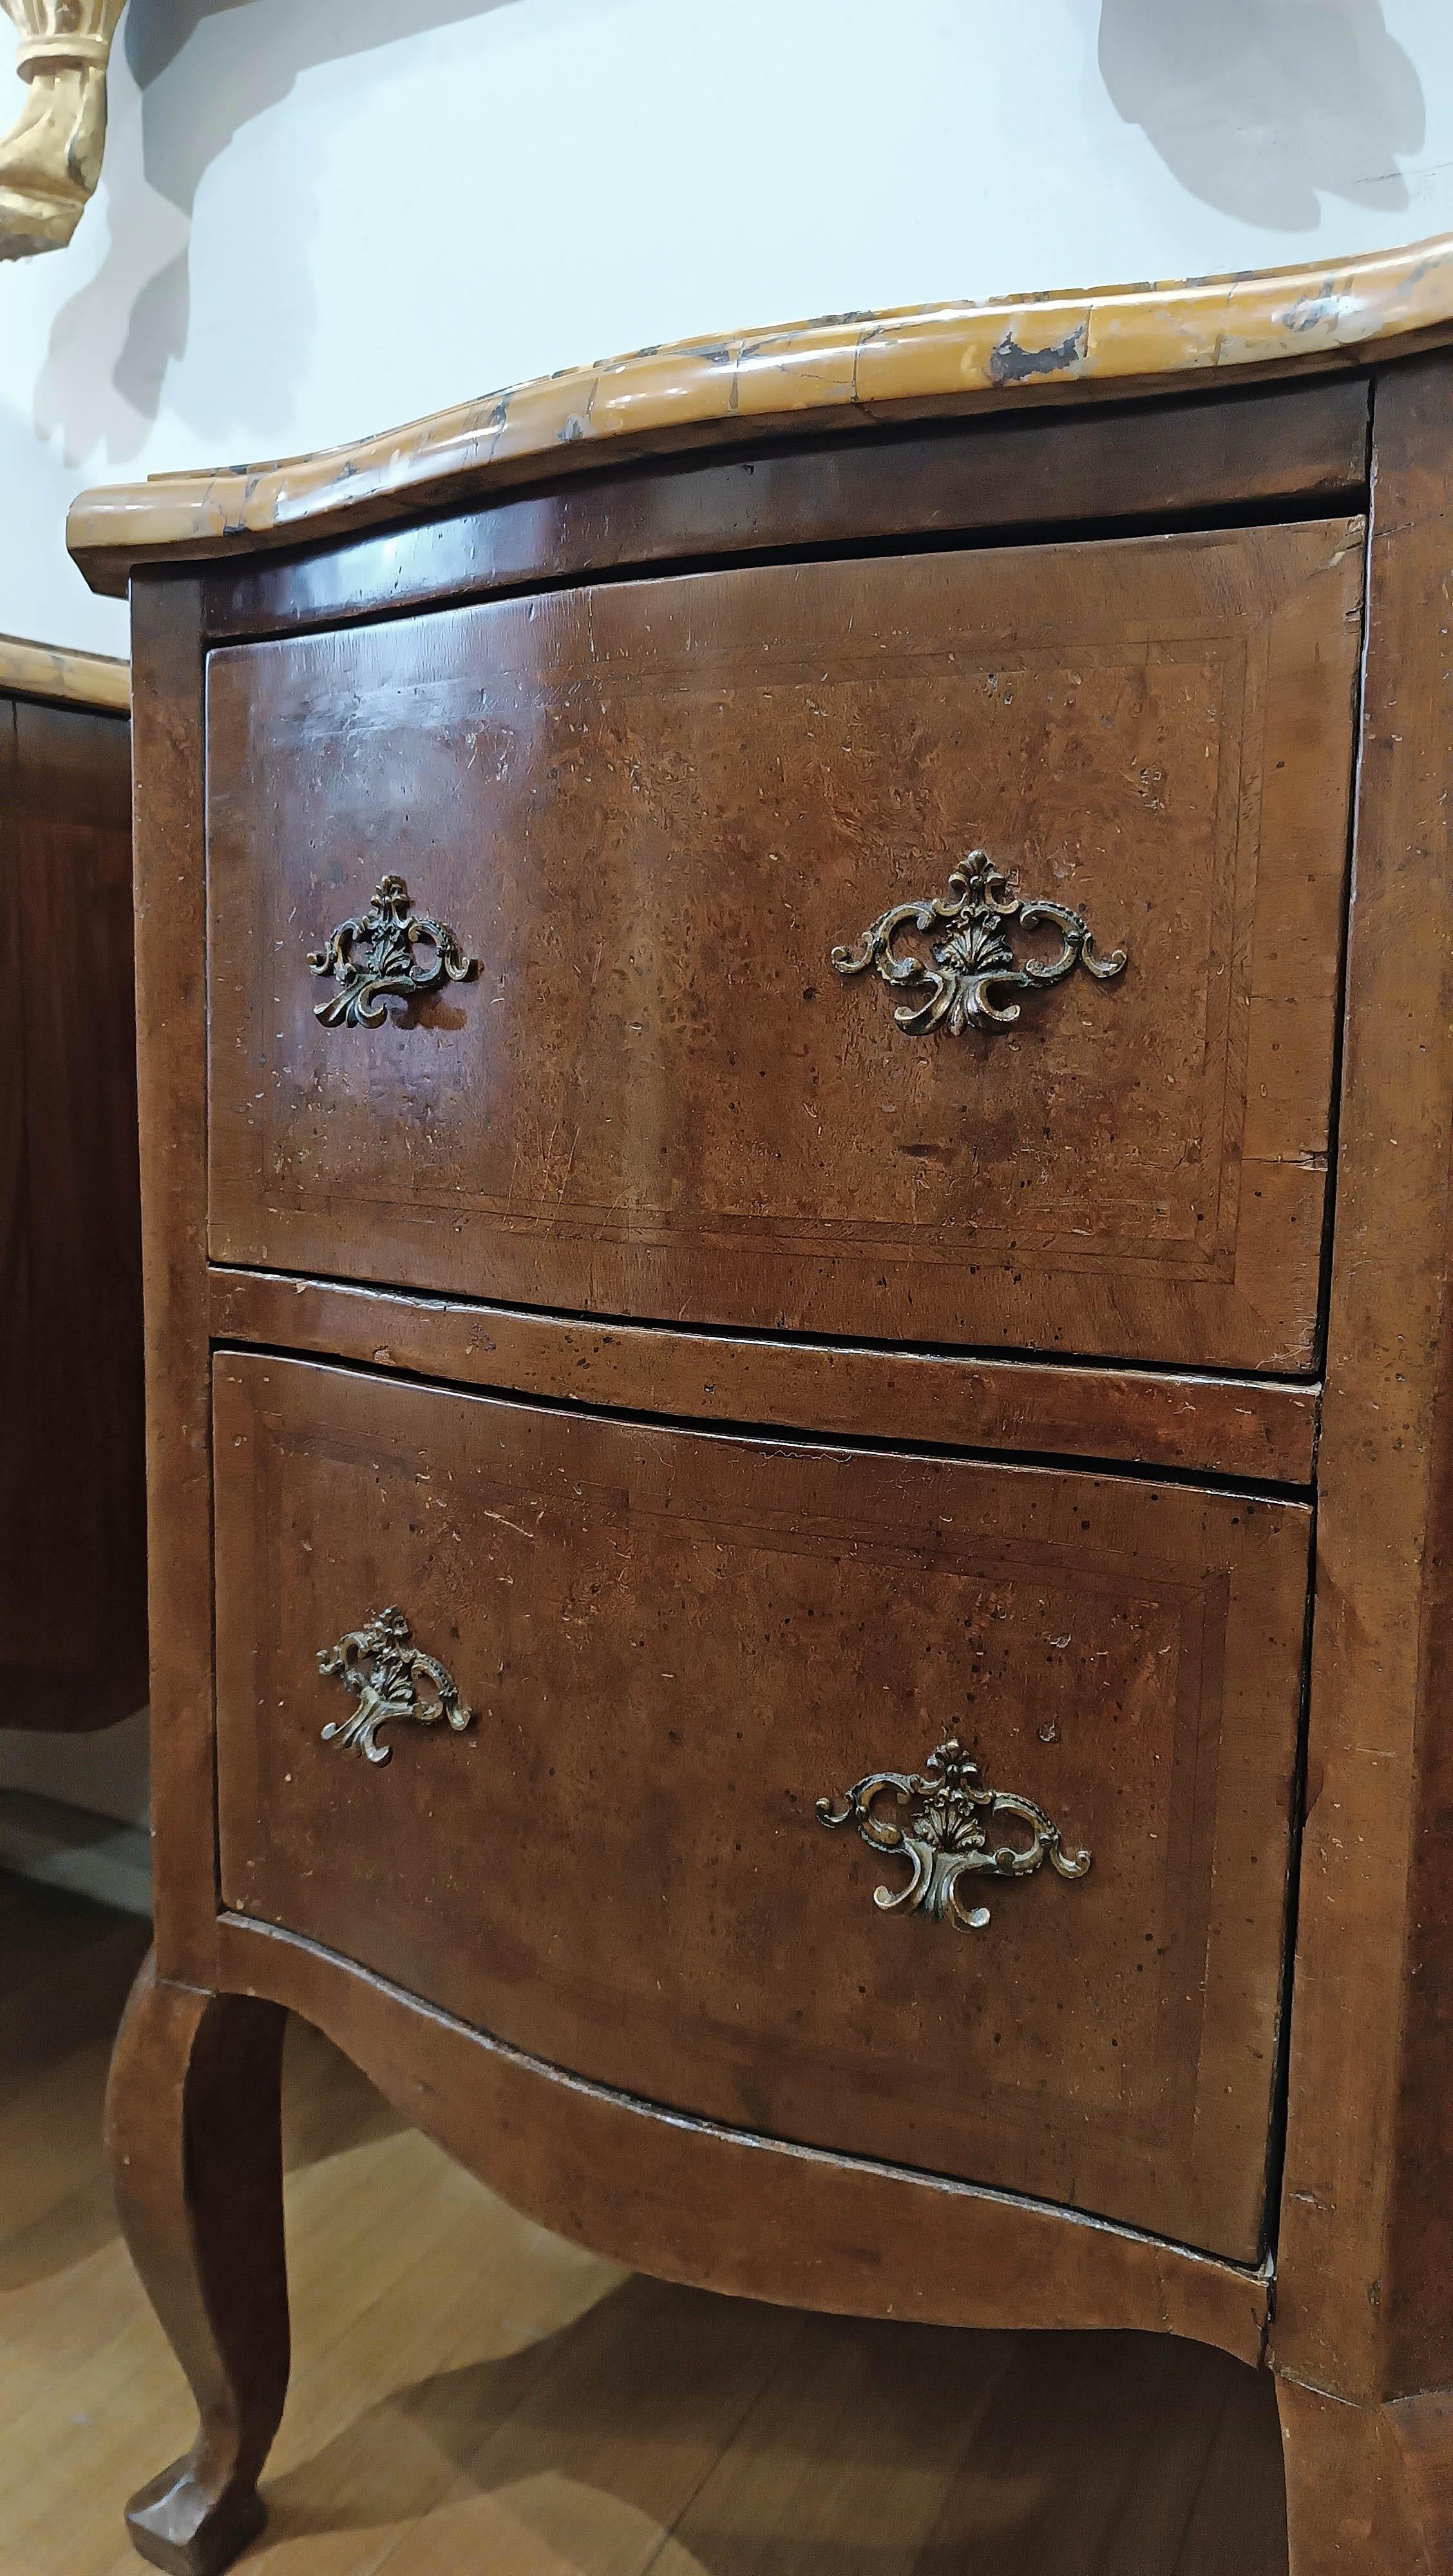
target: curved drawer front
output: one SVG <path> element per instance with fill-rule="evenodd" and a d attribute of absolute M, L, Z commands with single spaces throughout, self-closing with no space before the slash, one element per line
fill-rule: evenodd
<path fill-rule="evenodd" d="M 1196 535 L 745 569 L 603 585 L 213 653 L 208 675 L 211 1243 L 217 1259 L 591 1312 L 1292 1371 L 1314 1359 L 1361 583 L 1362 523 L 1342 521 Z"/>
<path fill-rule="evenodd" d="M 311 1937 L 512 2044 L 632 2094 L 763 2133 L 894 2161 L 1064 2202 L 1250 2262 L 1259 2249 L 1275 2058 L 1309 1530 L 1305 1507 L 1101 1476 L 688 1433 L 247 1354 L 216 1359 L 218 1718 L 223 1896 L 228 1906 Z M 878 1887 L 920 1899 L 885 1911 Z"/>

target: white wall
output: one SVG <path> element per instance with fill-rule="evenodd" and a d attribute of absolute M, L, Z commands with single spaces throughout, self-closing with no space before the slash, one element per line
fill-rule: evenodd
<path fill-rule="evenodd" d="M 149 1804 L 148 1725 L 144 1710 L 93 1736 L 0 1729 L 0 1792 L 17 1789 L 38 1798 L 81 1806 L 92 1813 L 126 1823 L 146 1823 Z M 3 1842 L 0 1838 L 0 1867 L 7 1865 Z"/>
<path fill-rule="evenodd" d="M 1453 229 L 1453 7 L 1440 0 L 786 0 L 131 0 L 114 60 L 110 145 L 101 190 L 68 251 L 0 269 L 0 631 L 124 651 L 124 610 L 90 598 L 62 552 L 65 502 L 84 483 L 186 465 L 267 457 L 363 434 L 532 374 L 656 340 L 847 309 L 1327 258 Z"/>

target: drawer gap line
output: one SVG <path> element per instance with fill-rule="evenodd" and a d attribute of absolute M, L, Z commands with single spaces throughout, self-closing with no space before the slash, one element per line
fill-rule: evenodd
<path fill-rule="evenodd" d="M 851 1357 L 860 1354 L 1006 1370 L 1016 1368 L 1102 1376 L 1132 1375 L 1155 1383 L 1218 1386 L 1317 1399 L 1325 1383 L 1320 1367 L 1300 1373 L 1199 1365 L 1189 1360 L 1146 1361 L 1132 1354 L 1082 1354 L 1017 1345 L 952 1344 L 751 1325 L 724 1327 L 718 1323 L 570 1307 L 539 1307 L 519 1301 L 462 1297 L 391 1281 L 361 1280 L 316 1270 L 296 1271 L 270 1265 L 215 1259 L 208 1263 L 210 1278 L 224 1288 L 229 1281 L 278 1282 L 402 1306 L 424 1314 L 453 1314 L 486 1324 L 491 1315 L 575 1326 L 594 1331 L 668 1335 L 727 1350 L 737 1343 Z"/>
<path fill-rule="evenodd" d="M 935 554 L 975 554 L 998 550 L 1080 545 L 1102 548 L 1145 538 L 1211 535 L 1362 515 L 1369 504 L 1365 485 L 1351 485 L 1256 503 L 1139 511 L 1116 518 L 1006 521 L 987 528 L 912 530 L 854 542 L 838 539 L 642 556 L 623 562 L 583 561 L 565 571 L 516 575 L 493 584 L 486 574 L 354 614 L 345 600 L 333 600 L 287 619 L 206 614 L 203 641 L 207 652 L 241 641 L 262 644 L 345 626 L 354 631 L 381 628 L 484 598 L 501 604 L 585 588 L 625 588 L 649 580 L 711 577 L 747 564 L 753 569 L 792 568 L 831 563 L 848 564 Z M 337 545 L 323 541 L 313 548 L 267 554 L 268 569 L 304 570 L 311 561 L 337 555 Z M 397 537 L 439 521 L 403 520 L 388 532 Z M 479 514 L 462 511 L 461 522 Z"/>
<path fill-rule="evenodd" d="M 1019 1467 L 1058 1474 L 1091 1473 L 1098 1478 L 1187 1488 L 1255 1502 L 1283 1501 L 1305 1508 L 1313 1487 L 1291 1481 L 1080 1455 L 1072 1452 L 933 1442 L 866 1433 L 852 1434 L 750 1419 L 734 1420 L 603 1404 L 472 1382 L 323 1353 L 311 1348 L 219 1336 L 210 1344 L 215 1356 L 234 1355 L 306 1364 L 325 1371 L 423 1388 L 447 1388 L 466 1400 L 504 1404 L 563 1417 L 595 1419 L 731 1442 L 744 1440 L 790 1453 L 804 1446 L 814 1450 Z"/>

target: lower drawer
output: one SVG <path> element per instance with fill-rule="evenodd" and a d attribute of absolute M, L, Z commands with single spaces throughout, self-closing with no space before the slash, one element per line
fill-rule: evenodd
<path fill-rule="evenodd" d="M 720 2121 L 1067 2203 L 1247 2262 L 1258 2257 L 1273 2097 L 1309 1532 L 1305 1506 L 1135 1479 L 680 1431 L 249 1354 L 216 1359 L 218 1754 L 224 1903 L 315 1939 L 484 2030 L 584 2076 Z"/>

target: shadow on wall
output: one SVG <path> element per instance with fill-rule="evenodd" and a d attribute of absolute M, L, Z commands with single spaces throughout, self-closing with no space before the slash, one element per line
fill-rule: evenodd
<path fill-rule="evenodd" d="M 139 139 L 115 132 L 106 170 L 111 241 L 100 271 L 57 313 L 36 398 L 36 428 L 44 438 L 61 431 L 68 460 L 79 461 L 101 446 L 113 462 L 138 454 L 157 415 L 169 368 L 185 354 L 190 322 L 189 240 L 193 207 L 200 180 L 244 125 L 280 104 L 305 72 L 514 5 L 518 0 L 418 0 L 403 14 L 392 0 L 297 0 L 131 0 L 122 28 L 125 60 L 140 96 Z M 289 294 L 276 303 L 266 353 L 269 384 L 280 408 L 306 358 L 312 319 L 301 260 L 290 265 Z M 231 387 L 215 387 L 219 419 L 202 417 L 203 396 L 190 424 L 210 434 L 236 413 Z"/>
<path fill-rule="evenodd" d="M 1204 203 L 1266 228 L 1295 232 L 1317 228 L 1323 191 L 1373 209 L 1399 211 L 1411 202 L 1397 156 L 1418 152 L 1425 136 L 1424 94 L 1415 65 L 1386 28 L 1379 0 L 1219 0 L 1206 8 L 1178 0 L 1102 0 L 1098 62 L 1110 99 L 1126 123 L 1138 124 L 1180 185 Z"/>

